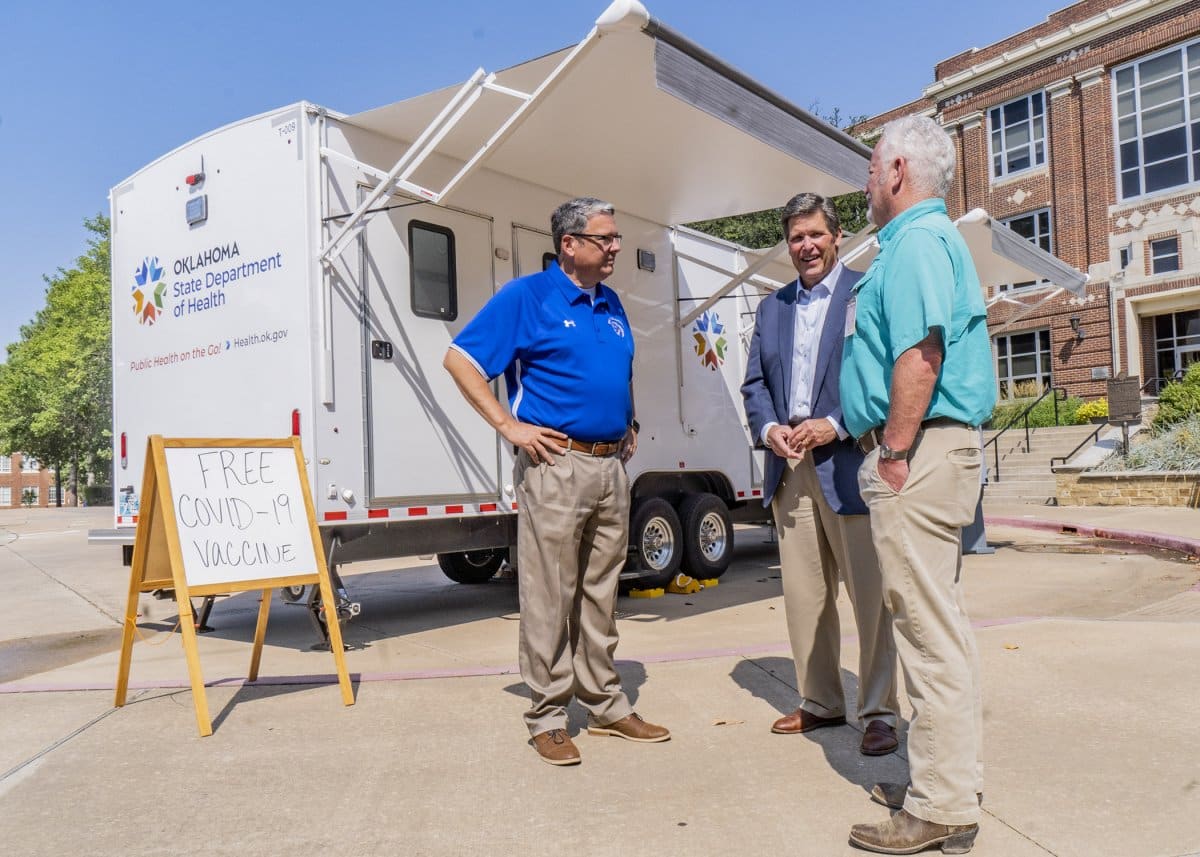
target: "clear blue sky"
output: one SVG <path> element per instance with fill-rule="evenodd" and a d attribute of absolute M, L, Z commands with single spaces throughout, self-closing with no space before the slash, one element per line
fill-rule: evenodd
<path fill-rule="evenodd" d="M 85 248 L 84 218 L 108 211 L 107 190 L 149 162 L 204 132 L 245 117 L 304 99 L 350 114 L 462 81 L 477 67 L 496 70 L 578 42 L 606 5 L 607 1 L 381 0 L 263 2 L 219 0 L 97 3 L 11 0 L 0 8 L 0 342 L 0 360 L 44 302 L 44 276 L 71 265 Z M 932 78 L 934 63 L 973 46 L 982 47 L 1038 23 L 1066 0 L 1009 0 L 1001 5 L 950 0 L 830 2 L 643 0 L 652 15 L 801 107 L 852 114 L 876 114 L 916 98 Z"/>

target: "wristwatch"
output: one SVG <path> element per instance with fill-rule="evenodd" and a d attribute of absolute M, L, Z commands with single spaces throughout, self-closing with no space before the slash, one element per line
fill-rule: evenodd
<path fill-rule="evenodd" d="M 880 442 L 879 447 L 880 457 L 889 460 L 908 460 L 910 450 L 895 450 L 889 447 L 886 442 Z"/>

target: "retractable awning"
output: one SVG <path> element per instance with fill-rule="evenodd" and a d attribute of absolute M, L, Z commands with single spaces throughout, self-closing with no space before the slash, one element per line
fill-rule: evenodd
<path fill-rule="evenodd" d="M 954 221 L 970 249 L 982 286 L 986 288 L 1033 280 L 1046 280 L 1079 296 L 1083 296 L 1088 276 L 1038 247 L 990 216 L 984 209 L 976 208 Z M 851 269 L 865 271 L 877 254 L 878 244 L 874 235 L 861 235 L 843 247 L 842 259 Z"/>
<path fill-rule="evenodd" d="M 591 33 L 577 45 L 487 76 L 480 72 L 465 85 L 448 88 L 348 117 L 347 122 L 411 144 L 424 138 L 431 155 L 398 186 L 406 192 L 439 201 L 464 179 L 458 173 L 478 166 L 570 195 L 590 194 L 609 200 L 621 211 L 667 226 L 778 206 L 792 194 L 802 189 L 832 196 L 861 188 L 870 155 L 868 148 L 761 86 L 651 17 L 636 0 L 617 0 L 601 15 Z"/>

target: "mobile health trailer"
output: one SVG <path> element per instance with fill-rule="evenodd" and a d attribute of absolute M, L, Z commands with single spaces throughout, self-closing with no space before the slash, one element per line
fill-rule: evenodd
<path fill-rule="evenodd" d="M 464 84 L 352 116 L 304 102 L 234 123 L 188 142 L 112 189 L 115 495 L 116 541 L 130 541 L 138 518 L 143 455 L 148 435 L 196 437 L 300 436 L 330 565 L 377 557 L 436 553 L 451 578 L 466 582 L 488 578 L 516 540 L 511 451 L 465 402 L 440 364 L 450 340 L 498 287 L 513 277 L 542 268 L 552 251 L 547 216 L 560 202 L 580 194 L 596 195 L 615 203 L 626 245 L 610 283 L 621 293 L 636 337 L 635 394 L 642 432 L 630 470 L 635 506 L 630 573 L 668 579 L 682 562 L 697 576 L 716 576 L 728 565 L 734 516 L 761 516 L 761 461 L 751 448 L 738 390 L 753 304 L 768 272 L 745 278 L 730 294 L 708 302 L 724 273 L 751 264 L 742 251 L 673 225 L 771 207 L 799 188 L 833 196 L 858 188 L 867 168 L 868 149 L 736 71 L 653 18 L 634 0 L 617 0 L 579 44 L 496 73 L 475 72 Z M 602 116 L 585 109 L 600 82 L 606 94 Z M 778 267 L 776 285 L 791 275 Z"/>

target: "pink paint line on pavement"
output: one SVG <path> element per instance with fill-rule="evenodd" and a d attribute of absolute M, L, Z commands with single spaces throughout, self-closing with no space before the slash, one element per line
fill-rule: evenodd
<path fill-rule="evenodd" d="M 479 666 L 455 669 L 442 669 L 373 673 L 351 673 L 351 680 L 354 684 L 511 675 L 520 675 L 517 665 Z M 670 663 L 730 657 L 742 657 L 790 651 L 790 645 L 784 642 L 649 655 L 636 658 L 618 658 L 616 664 Z M 206 681 L 205 686 L 210 688 L 309 685 L 329 685 L 338 683 L 336 674 L 304 674 L 291 676 L 265 676 L 252 683 L 243 678 L 230 677 Z M 14 683 L 0 684 L 0 694 L 113 691 L 114 683 L 80 683 Z M 191 688 L 188 679 L 129 682 L 129 690 L 166 690 Z M 971 623 L 978 629 L 1040 621 L 1041 617 L 1017 616 Z M 856 635 L 844 635 L 843 640 L 856 641 Z"/>
<path fill-rule="evenodd" d="M 1154 546 L 1200 558 L 1200 539 L 1195 539 L 1159 533 L 1120 529 L 1040 519 L 985 516 L 985 525 L 1011 526 L 1020 528 L 1035 529 L 1094 538 L 1101 538 Z"/>

